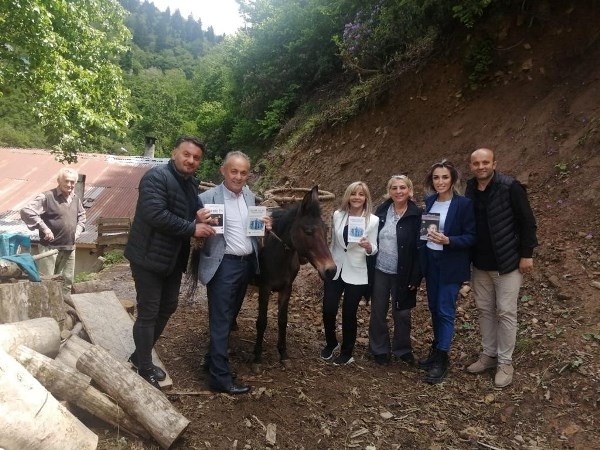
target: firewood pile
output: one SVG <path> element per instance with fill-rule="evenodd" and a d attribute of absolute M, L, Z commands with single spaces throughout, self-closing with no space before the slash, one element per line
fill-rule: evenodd
<path fill-rule="evenodd" d="M 76 294 L 64 299 L 60 283 L 55 280 L 44 280 L 40 283 L 24 281 L 0 284 L 0 400 L 0 415 L 2 422 L 0 429 L 0 448 L 55 449 L 96 449 L 99 437 L 76 416 L 80 411 L 90 414 L 131 437 L 155 441 L 163 448 L 169 448 L 189 425 L 189 420 L 177 411 L 162 392 L 137 375 L 127 360 L 134 344 L 131 335 L 132 319 L 126 309 L 132 309 L 134 305 L 127 302 L 122 306 L 112 291 Z M 79 290 L 92 290 L 104 287 L 89 285 Z M 113 342 L 105 336 L 116 336 Z M 152 355 L 155 363 L 158 355 Z"/>

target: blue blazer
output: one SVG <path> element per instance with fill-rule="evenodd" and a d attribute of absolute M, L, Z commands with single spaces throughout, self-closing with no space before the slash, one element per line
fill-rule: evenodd
<path fill-rule="evenodd" d="M 470 279 L 471 273 L 470 266 L 471 262 L 470 249 L 475 243 L 476 237 L 476 229 L 474 209 L 471 199 L 455 194 L 451 201 L 444 226 L 444 234 L 449 237 L 450 245 L 445 245 L 441 253 L 440 264 L 443 268 L 440 275 L 440 282 L 445 283 L 461 283 Z M 423 273 L 427 279 L 427 251 L 432 251 L 424 243 L 420 249 L 422 258 L 420 258 Z M 437 193 L 425 199 L 425 212 L 429 212 L 437 198 Z"/>
<path fill-rule="evenodd" d="M 205 285 L 212 279 L 223 259 L 225 253 L 226 245 L 224 234 L 217 234 L 206 238 L 203 247 L 201 248 L 198 272 L 198 277 L 201 283 Z M 224 187 L 222 183 L 217 186 L 205 192 L 201 193 L 199 197 L 203 205 L 206 204 L 224 204 Z M 246 185 L 242 192 L 247 205 L 252 206 L 256 204 L 255 196 Z M 258 241 L 256 237 L 251 237 L 254 252 L 255 262 L 255 267 L 258 273 Z"/>

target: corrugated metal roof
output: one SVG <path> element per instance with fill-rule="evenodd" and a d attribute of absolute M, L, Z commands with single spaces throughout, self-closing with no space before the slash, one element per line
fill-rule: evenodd
<path fill-rule="evenodd" d="M 86 208 L 87 220 L 86 229 L 77 242 L 91 244 L 96 242 L 97 234 L 97 220 L 101 217 L 133 217 L 137 200 L 139 182 L 144 173 L 153 166 L 168 163 L 168 158 L 125 157 L 101 154 L 79 154 L 77 163 L 70 166 L 86 177 L 83 203 Z M 55 160 L 55 156 L 48 151 L 39 149 L 24 149 L 0 148 L 0 232 L 23 233 L 31 236 L 32 240 L 38 240 L 37 231 L 30 232 L 20 219 L 19 210 L 37 194 L 56 187 L 56 174 L 63 165 Z"/>

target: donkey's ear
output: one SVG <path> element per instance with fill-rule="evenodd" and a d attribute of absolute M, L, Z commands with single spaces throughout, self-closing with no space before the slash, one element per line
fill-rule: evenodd
<path fill-rule="evenodd" d="M 304 214 L 308 211 L 311 205 L 318 204 L 319 199 L 318 198 L 318 185 L 316 185 L 308 192 L 304 196 L 302 201 L 301 206 L 298 212 Z"/>

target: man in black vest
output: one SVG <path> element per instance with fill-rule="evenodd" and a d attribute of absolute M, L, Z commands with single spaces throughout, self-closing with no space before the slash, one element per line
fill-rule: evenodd
<path fill-rule="evenodd" d="M 74 278 L 75 260 L 75 242 L 81 232 L 85 229 L 86 215 L 80 199 L 74 192 L 74 187 L 78 180 L 78 174 L 75 169 L 64 167 L 58 172 L 57 179 L 58 186 L 50 191 L 46 191 L 38 195 L 20 211 L 21 217 L 30 230 L 38 229 L 39 233 L 40 245 L 40 253 L 55 249 L 58 250 L 58 254 L 39 259 L 36 263 L 41 276 L 51 276 L 57 274 L 62 274 L 64 278 L 63 290 L 64 294 L 70 294 Z"/>
<path fill-rule="evenodd" d="M 512 363 L 512 354 L 515 348 L 517 329 L 517 303 L 523 275 L 533 270 L 533 249 L 537 244 L 535 219 L 523 186 L 513 178 L 495 171 L 497 163 L 493 151 L 489 149 L 483 148 L 472 152 L 470 160 L 470 168 L 474 177 L 468 181 L 465 195 L 473 200 L 475 210 L 477 238 L 473 253 L 472 289 L 479 314 L 480 329 L 482 336 L 482 352 L 477 361 L 466 368 L 469 373 L 481 373 L 489 369 L 496 368 L 495 383 L 496 388 L 503 388 L 512 382 L 514 370 Z"/>
<path fill-rule="evenodd" d="M 195 178 L 195 173 L 199 166 L 204 152 L 204 144 L 194 137 L 183 136 L 177 140 L 168 164 L 152 168 L 142 178 L 139 185 L 139 197 L 127 245 L 124 253 L 129 262 L 136 289 L 137 317 L 133 327 L 133 335 L 136 348 L 130 359 L 140 375 L 155 387 L 160 389 L 159 382 L 165 379 L 166 373 L 152 363 L 152 349 L 177 307 L 182 274 L 186 270 L 191 237 L 206 237 L 214 234 L 213 228 L 205 223 L 197 223 L 196 214 L 200 206 L 198 198 L 198 182 Z M 204 219 L 209 220 L 208 213 Z"/>

